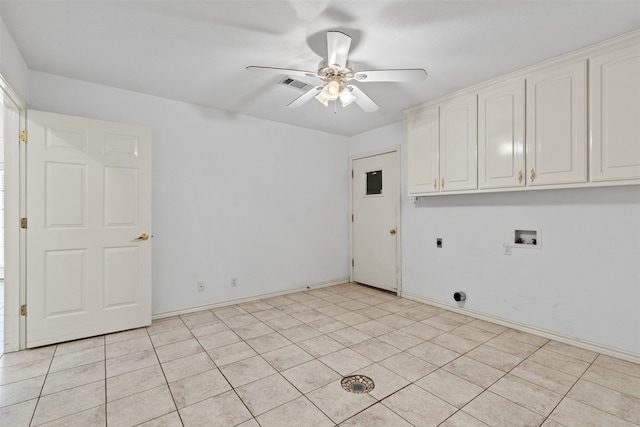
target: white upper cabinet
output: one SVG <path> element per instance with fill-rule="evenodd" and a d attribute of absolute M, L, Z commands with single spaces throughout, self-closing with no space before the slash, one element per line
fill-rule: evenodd
<path fill-rule="evenodd" d="M 488 87 L 478 93 L 478 187 L 482 189 L 495 188 L 518 187 L 525 185 L 525 157 L 524 153 L 525 109 L 525 79 L 517 79 Z"/>
<path fill-rule="evenodd" d="M 476 94 L 454 97 L 440 106 L 440 188 L 442 192 L 449 191 L 470 190 L 477 189 L 477 98 Z"/>
<path fill-rule="evenodd" d="M 640 30 L 620 37 L 461 91 L 408 110 L 405 117 L 408 154 L 408 186 L 410 196 L 446 194 L 622 185 L 640 185 Z"/>
<path fill-rule="evenodd" d="M 640 44 L 594 57 L 590 60 L 590 87 L 591 107 L 590 114 L 591 136 L 591 176 L 593 181 L 640 179 Z"/>
<path fill-rule="evenodd" d="M 547 70 L 532 73 L 527 77 L 526 104 L 526 137 L 527 185 L 538 185 L 582 183 L 587 181 L 586 101 L 586 60 L 567 65 L 554 67 Z"/>
<path fill-rule="evenodd" d="M 437 106 L 412 111 L 406 115 L 407 148 L 408 156 L 408 192 L 412 195 L 438 192 L 440 188 L 439 175 L 439 110 Z"/>

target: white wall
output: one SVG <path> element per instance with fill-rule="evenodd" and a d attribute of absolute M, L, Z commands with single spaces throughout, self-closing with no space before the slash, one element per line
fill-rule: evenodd
<path fill-rule="evenodd" d="M 20 52 L 8 31 L 0 15 L 0 74 L 8 81 L 12 88 L 21 98 L 23 102 L 27 102 L 29 94 L 29 75 L 27 66 Z"/>
<path fill-rule="evenodd" d="M 153 313 L 158 313 L 294 289 L 303 286 L 348 280 L 348 170 L 346 138 L 169 100 L 31 71 L 31 108 L 61 113 L 143 125 L 152 128 L 153 164 Z M 197 293 L 197 281 L 206 281 L 206 292 Z M 237 277 L 237 288 L 230 288 L 231 277 Z"/>
<path fill-rule="evenodd" d="M 401 122 L 348 139 L 102 86 L 31 72 L 31 108 L 140 124 L 152 127 L 154 143 L 154 313 L 291 289 L 305 285 L 340 280 L 348 276 L 347 156 L 402 144 L 402 282 L 403 293 L 453 306 L 452 292 L 462 290 L 468 294 L 466 309 L 638 355 L 640 353 L 640 186 L 591 189 L 553 190 L 431 197 L 411 206 L 406 195 L 406 150 Z M 503 255 L 502 246 L 513 228 L 521 226 L 542 228 L 541 250 L 514 249 L 511 256 Z M 206 280 L 207 292 L 198 294 L 195 289 L 198 280 Z M 232 276 L 238 277 L 239 287 L 230 289 L 229 281 Z M 436 236 L 444 239 L 444 249 L 435 249 Z"/>
<path fill-rule="evenodd" d="M 420 198 L 418 205 L 410 205 L 407 195 L 406 147 L 404 143 L 402 123 L 398 123 L 350 138 L 350 155 L 403 143 L 402 182 L 402 293 L 454 306 L 453 293 L 459 290 L 467 293 L 466 309 L 559 334 L 640 355 L 640 186 L 561 190 L 551 190 L 428 197 Z M 541 249 L 513 249 L 511 257 L 503 254 L 503 246 L 514 227 L 542 227 Z M 435 243 L 437 237 L 443 238 L 443 249 L 437 249 Z"/>

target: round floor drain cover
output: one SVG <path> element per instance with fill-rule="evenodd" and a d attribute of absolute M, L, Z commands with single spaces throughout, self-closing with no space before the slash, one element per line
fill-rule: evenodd
<path fill-rule="evenodd" d="M 342 388 L 348 392 L 357 393 L 368 393 L 374 389 L 375 385 L 372 379 L 368 377 L 361 375 L 351 375 L 353 376 L 344 377 L 341 382 Z"/>

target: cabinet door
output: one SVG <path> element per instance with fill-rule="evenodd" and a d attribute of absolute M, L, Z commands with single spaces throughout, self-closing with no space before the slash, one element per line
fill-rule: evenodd
<path fill-rule="evenodd" d="M 416 195 L 436 192 L 440 189 L 439 176 L 439 107 L 432 107 L 411 112 L 407 117 L 406 121 L 408 164 L 408 187 L 409 195 Z"/>
<path fill-rule="evenodd" d="M 640 45 L 635 46 L 595 57 L 590 60 L 590 85 L 591 107 L 590 114 L 591 136 L 591 172 L 593 181 L 599 181 L 629 179 L 640 179 Z"/>
<path fill-rule="evenodd" d="M 527 80 L 526 119 L 526 152 L 527 172 L 526 176 L 528 185 L 543 185 L 587 182 L 586 155 L 586 60 L 575 63 L 532 74 Z"/>
<path fill-rule="evenodd" d="M 479 188 L 493 188 L 516 187 L 525 185 L 524 172 L 525 165 L 524 158 L 524 126 L 525 122 L 524 109 L 524 97 L 525 83 L 523 79 L 511 81 L 481 91 L 478 95 L 478 170 Z"/>
<path fill-rule="evenodd" d="M 477 96 L 475 94 L 456 97 L 441 105 L 440 110 L 440 177 L 441 191 L 472 190 L 477 188 Z"/>

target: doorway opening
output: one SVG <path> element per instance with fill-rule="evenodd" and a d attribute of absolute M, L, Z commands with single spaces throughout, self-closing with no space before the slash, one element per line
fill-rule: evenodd
<path fill-rule="evenodd" d="M 0 267 L 0 358 L 3 353 L 17 351 L 24 347 L 22 340 L 24 317 L 20 315 L 20 304 L 24 304 L 22 295 L 24 289 L 23 258 L 22 253 L 24 248 L 23 235 L 19 226 L 21 214 L 24 210 L 24 202 L 21 196 L 21 185 L 24 181 L 21 174 L 24 170 L 24 145 L 21 141 L 21 132 L 24 128 L 26 113 L 25 105 L 1 74 L 0 77 Z"/>
<path fill-rule="evenodd" d="M 5 221 L 4 222 L 5 188 L 4 164 L 5 162 L 4 156 L 5 136 L 4 113 L 0 116 L 0 357 L 4 352 L 4 305 L 5 294 L 4 289 L 5 271 L 5 258 L 4 254 L 5 250 L 4 227 Z M 0 100 L 0 106 L 3 112 L 4 112 L 4 95 Z"/>

